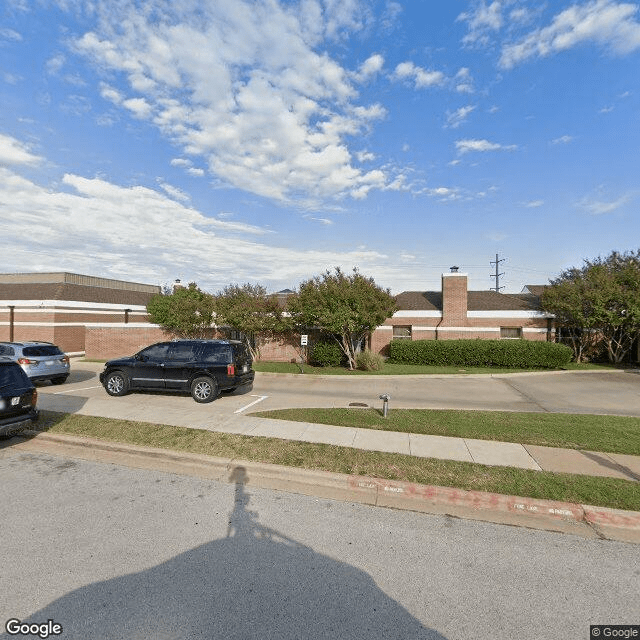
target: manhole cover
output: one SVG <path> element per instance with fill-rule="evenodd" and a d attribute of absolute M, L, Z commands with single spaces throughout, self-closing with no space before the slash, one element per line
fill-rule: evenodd
<path fill-rule="evenodd" d="M 357 402 L 356 402 L 349 403 L 348 407 L 359 407 L 368 408 L 368 405 L 365 403 Z"/>

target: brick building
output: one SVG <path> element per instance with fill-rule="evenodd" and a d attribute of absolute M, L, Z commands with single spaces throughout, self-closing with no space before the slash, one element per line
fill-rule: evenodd
<path fill-rule="evenodd" d="M 0 274 L 0 341 L 39 340 L 52 342 L 71 355 L 85 353 L 89 357 L 106 357 L 130 353 L 138 347 L 162 338 L 161 330 L 148 322 L 146 304 L 153 295 L 160 293 L 160 286 L 122 281 L 63 272 L 51 273 L 22 273 Z"/>
<path fill-rule="evenodd" d="M 539 307 L 539 295 L 534 294 L 540 287 L 533 286 L 526 287 L 521 294 L 504 294 L 493 291 L 468 291 L 467 274 L 459 273 L 454 266 L 451 272 L 442 275 L 442 288 L 440 292 L 429 291 L 425 292 L 407 291 L 395 296 L 399 310 L 372 333 L 370 344 L 372 351 L 385 354 L 392 339 L 435 340 L 480 338 L 485 339 L 509 339 L 518 338 L 553 341 L 555 336 L 552 316 L 541 311 Z"/>
<path fill-rule="evenodd" d="M 159 286 L 68 273 L 0 274 L 0 340 L 41 340 L 53 342 L 70 354 L 85 354 L 87 358 L 103 359 L 129 355 L 154 342 L 171 338 L 156 325 L 150 323 L 146 311 L 148 300 L 161 291 Z M 395 297 L 400 309 L 371 335 L 369 344 L 373 351 L 385 354 L 392 339 L 450 339 L 461 338 L 554 340 L 553 318 L 539 311 L 539 292 L 537 287 L 529 286 L 519 294 L 503 294 L 492 291 L 467 291 L 467 274 L 453 271 L 442 275 L 442 291 L 404 292 Z M 287 338 L 266 341 L 261 345 L 262 359 L 280 361 L 297 360 L 301 353 L 298 335 Z M 240 337 L 231 332 L 219 333 L 212 329 L 212 337 Z M 290 290 L 276 293 L 285 302 Z M 312 344 L 317 336 L 310 331 Z"/>

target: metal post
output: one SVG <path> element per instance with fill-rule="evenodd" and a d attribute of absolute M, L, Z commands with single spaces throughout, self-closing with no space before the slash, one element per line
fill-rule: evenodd
<path fill-rule="evenodd" d="M 383 418 L 387 418 L 388 414 L 388 407 L 389 401 L 391 397 L 390 394 L 383 394 L 378 397 L 383 400 Z"/>
<path fill-rule="evenodd" d="M 13 342 L 14 340 L 14 312 L 15 306 L 11 305 L 9 305 L 9 342 Z"/>

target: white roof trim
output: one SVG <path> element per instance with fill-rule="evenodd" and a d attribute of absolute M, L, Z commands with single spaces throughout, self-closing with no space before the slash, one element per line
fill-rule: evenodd
<path fill-rule="evenodd" d="M 127 308 L 133 311 L 139 311 L 146 312 L 146 306 L 142 305 L 130 305 L 123 303 L 116 304 L 112 303 L 86 302 L 58 300 L 44 300 L 40 301 L 32 300 L 0 300 L 0 312 L 5 310 L 5 307 L 14 306 L 18 312 L 18 308 L 32 310 L 50 308 L 57 310 L 72 309 L 94 309 L 122 311 Z"/>
<path fill-rule="evenodd" d="M 507 318 L 525 318 L 530 319 L 553 318 L 553 315 L 538 311 L 508 310 L 496 310 L 492 311 L 467 311 L 467 318 L 496 318 L 500 319 Z"/>

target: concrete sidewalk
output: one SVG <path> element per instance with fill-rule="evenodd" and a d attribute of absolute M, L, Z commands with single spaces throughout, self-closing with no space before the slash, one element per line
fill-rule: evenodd
<path fill-rule="evenodd" d="M 462 461 L 494 466 L 506 466 L 534 470 L 619 478 L 640 482 L 640 456 L 585 451 L 484 440 L 404 433 L 261 418 L 248 416 L 242 416 L 217 425 L 199 424 L 197 428 L 221 432 L 319 443 L 349 447 L 364 450 L 388 452 L 420 457 Z"/>

